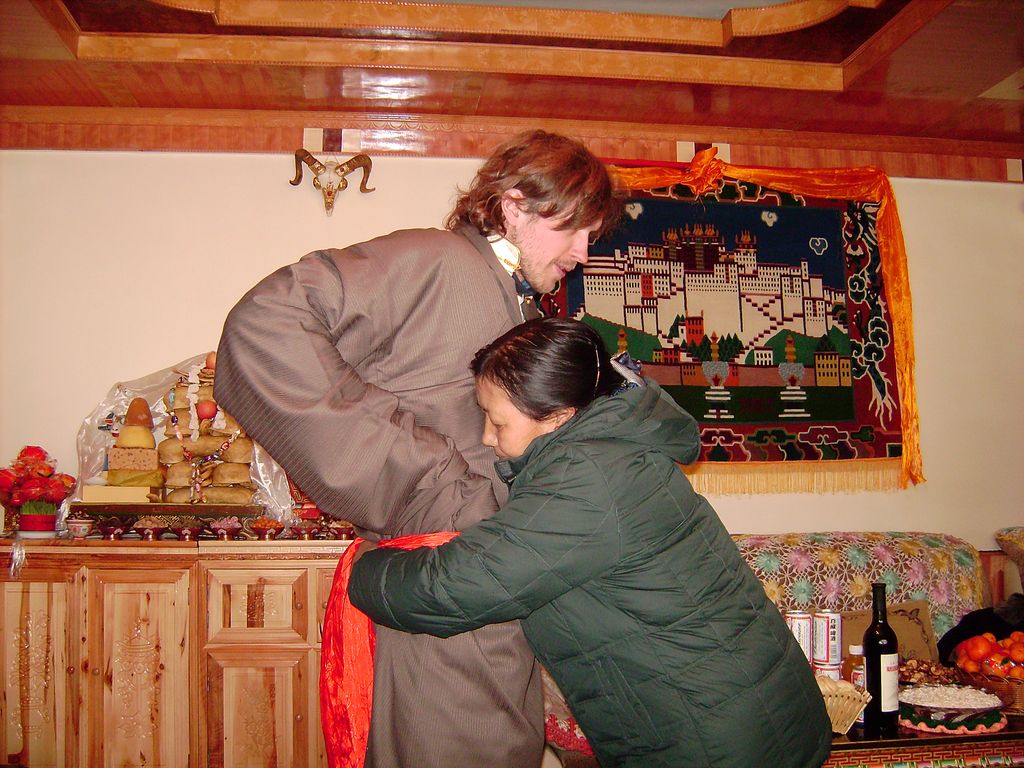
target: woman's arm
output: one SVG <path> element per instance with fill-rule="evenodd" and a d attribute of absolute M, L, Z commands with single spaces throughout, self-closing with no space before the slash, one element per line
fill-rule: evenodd
<path fill-rule="evenodd" d="M 593 462 L 580 456 L 564 456 L 546 469 L 544 479 L 525 489 L 516 488 L 513 499 L 495 516 L 465 531 L 460 537 L 440 547 L 404 552 L 380 549 L 365 554 L 354 568 L 348 585 L 351 602 L 378 623 L 408 632 L 423 632 L 445 637 L 492 623 L 522 618 L 568 591 L 608 570 L 620 557 L 617 510 Z"/>

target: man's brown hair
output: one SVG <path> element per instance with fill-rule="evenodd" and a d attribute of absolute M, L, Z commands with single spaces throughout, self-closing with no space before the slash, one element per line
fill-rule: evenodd
<path fill-rule="evenodd" d="M 505 192 L 516 190 L 523 196 L 519 206 L 526 212 L 548 219 L 561 219 L 559 229 L 583 229 L 601 220 L 600 235 L 610 230 L 617 224 L 622 212 L 622 201 L 617 195 L 605 165 L 579 141 L 541 130 L 535 130 L 520 134 L 498 147 L 479 169 L 468 190 L 462 192 L 446 222 L 447 229 L 454 229 L 462 223 L 473 224 L 482 235 L 506 235 L 506 223 L 500 207 Z"/>

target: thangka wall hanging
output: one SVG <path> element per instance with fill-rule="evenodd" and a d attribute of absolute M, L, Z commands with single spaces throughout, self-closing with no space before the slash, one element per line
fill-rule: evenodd
<path fill-rule="evenodd" d="M 902 235 L 891 186 L 884 174 L 873 169 L 793 170 L 738 167 L 721 162 L 713 149 L 699 153 L 691 164 L 644 168 L 615 163 L 611 170 L 627 193 L 623 226 L 591 248 L 589 262 L 568 277 L 552 300 L 558 313 L 585 320 L 601 332 L 611 352 L 625 350 L 701 424 L 701 461 L 687 472 L 699 490 L 717 492 L 821 491 L 896 488 L 923 481 L 914 381 L 911 303 Z"/>

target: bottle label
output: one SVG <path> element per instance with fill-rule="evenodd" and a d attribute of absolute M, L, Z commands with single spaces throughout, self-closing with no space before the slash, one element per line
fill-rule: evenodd
<path fill-rule="evenodd" d="M 854 685 L 862 689 L 865 687 L 865 671 L 862 663 L 859 663 L 853 667 L 850 678 L 850 682 Z M 862 708 L 856 719 L 856 723 L 860 725 L 864 725 L 864 711 Z"/>
<path fill-rule="evenodd" d="M 893 712 L 899 709 L 898 693 L 899 689 L 899 659 L 898 654 L 882 654 L 880 658 L 880 708 L 882 712 Z"/>

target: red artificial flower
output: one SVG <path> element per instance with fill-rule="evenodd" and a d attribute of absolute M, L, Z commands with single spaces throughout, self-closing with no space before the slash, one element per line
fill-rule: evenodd
<path fill-rule="evenodd" d="M 29 470 L 32 475 L 38 478 L 48 478 L 52 476 L 56 468 L 52 464 L 43 462 L 45 463 L 37 463 L 30 466 Z"/>
<path fill-rule="evenodd" d="M 45 450 L 38 446 L 24 446 L 18 455 L 16 461 L 24 463 L 29 465 L 48 461 L 50 457 Z"/>
<path fill-rule="evenodd" d="M 51 478 L 46 482 L 45 491 L 42 500 L 54 504 L 60 504 L 68 494 L 63 482 L 58 478 Z"/>
<path fill-rule="evenodd" d="M 65 473 L 56 473 L 56 463 L 40 446 L 25 446 L 9 468 L 0 469 L 0 504 L 17 509 L 27 502 L 38 502 L 58 504 L 68 496 L 75 485 L 75 478 Z"/>
<path fill-rule="evenodd" d="M 0 493 L 8 494 L 13 490 L 18 478 L 14 470 L 7 468 L 5 469 L 0 469 Z"/>
<path fill-rule="evenodd" d="M 22 497 L 24 501 L 37 501 L 42 499 L 47 489 L 45 481 L 41 478 L 35 477 L 29 477 L 20 483 L 19 488 Z"/>

